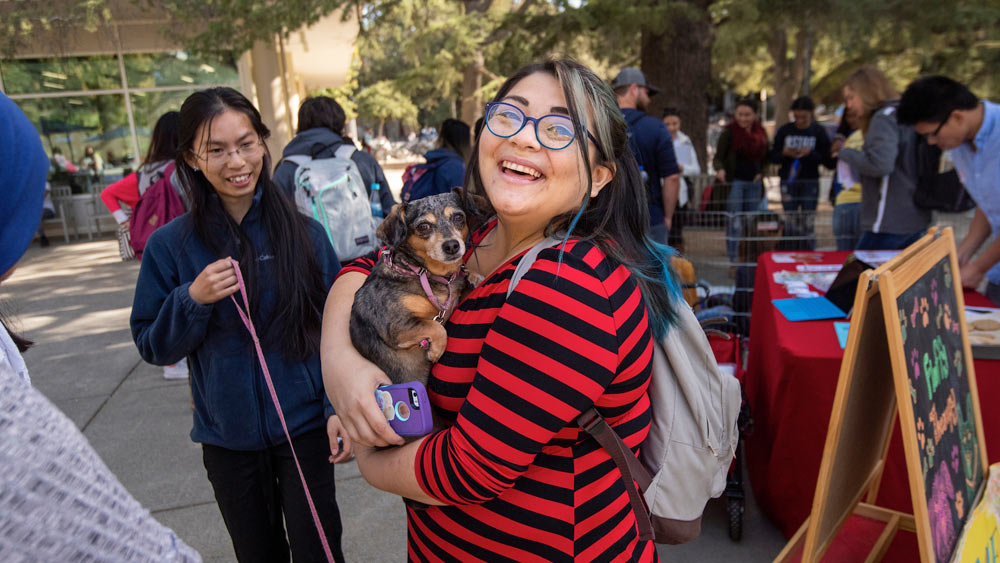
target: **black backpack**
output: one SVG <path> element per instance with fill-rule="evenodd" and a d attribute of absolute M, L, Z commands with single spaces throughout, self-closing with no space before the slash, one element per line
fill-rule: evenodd
<path fill-rule="evenodd" d="M 917 158 L 917 183 L 914 195 L 914 203 L 918 208 L 947 212 L 962 212 L 974 208 L 976 204 L 964 187 L 955 169 L 951 169 L 945 172 L 940 172 L 940 164 L 942 152 L 939 147 L 927 143 L 925 138 L 919 137 L 916 142 Z"/>

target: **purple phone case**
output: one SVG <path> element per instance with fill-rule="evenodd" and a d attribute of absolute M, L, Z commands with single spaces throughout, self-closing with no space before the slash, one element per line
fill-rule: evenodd
<path fill-rule="evenodd" d="M 433 418 L 429 401 L 424 386 L 419 382 L 409 382 L 401 384 L 389 385 L 379 387 L 375 393 L 378 404 L 395 432 L 401 436 L 423 436 L 430 433 L 433 429 Z"/>

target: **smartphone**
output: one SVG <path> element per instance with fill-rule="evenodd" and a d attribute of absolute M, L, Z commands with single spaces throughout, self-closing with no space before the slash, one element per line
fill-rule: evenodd
<path fill-rule="evenodd" d="M 394 431 L 401 436 L 423 436 L 430 433 L 433 429 L 433 419 L 430 405 L 424 385 L 419 382 L 409 382 L 400 384 L 387 385 L 377 388 L 375 392 L 376 400 Z"/>

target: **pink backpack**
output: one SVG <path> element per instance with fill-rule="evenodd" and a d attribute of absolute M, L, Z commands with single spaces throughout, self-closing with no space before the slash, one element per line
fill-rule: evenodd
<path fill-rule="evenodd" d="M 175 162 L 170 162 L 163 168 L 154 172 L 148 188 L 144 192 L 141 188 L 143 178 L 140 177 L 140 198 L 130 218 L 130 243 L 136 255 L 140 259 L 149 236 L 157 229 L 170 221 L 186 212 L 184 204 L 173 185 L 171 178 L 175 170 Z"/>

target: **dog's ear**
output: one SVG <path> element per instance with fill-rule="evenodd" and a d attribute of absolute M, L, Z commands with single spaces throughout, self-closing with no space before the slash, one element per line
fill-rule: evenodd
<path fill-rule="evenodd" d="M 470 230 L 475 230 L 496 213 L 486 198 L 480 195 L 469 192 L 463 193 L 463 188 L 457 187 L 452 190 L 459 200 L 464 211 L 468 219 Z"/>
<path fill-rule="evenodd" d="M 407 236 L 407 228 L 405 216 L 406 203 L 397 203 L 392 208 L 389 213 L 380 224 L 376 233 L 380 240 L 391 248 L 396 248 L 406 240 Z"/>

